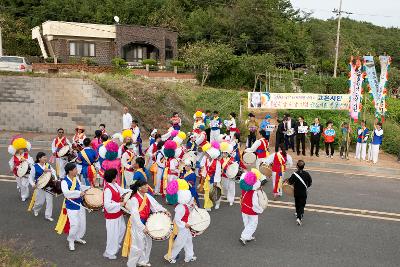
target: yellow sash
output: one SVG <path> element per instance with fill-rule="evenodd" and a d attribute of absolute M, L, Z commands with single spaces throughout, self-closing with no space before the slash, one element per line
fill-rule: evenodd
<path fill-rule="evenodd" d="M 66 209 L 65 198 L 64 199 L 60 214 L 55 230 L 58 234 L 61 234 L 64 230 L 64 228 L 68 218 L 67 214 L 64 214 L 64 209 Z M 75 190 L 77 182 L 77 178 L 75 176 L 73 180 L 72 179 L 72 184 L 70 189 L 71 191 Z"/>
<path fill-rule="evenodd" d="M 84 161 L 87 161 L 88 165 L 92 165 L 91 161 L 89 159 L 84 149 L 83 151 L 82 149 L 81 153 L 82 157 L 86 160 Z"/>
<path fill-rule="evenodd" d="M 285 169 L 284 166 L 283 159 L 284 161 L 282 154 L 281 156 L 281 152 L 280 154 L 278 151 L 277 156 L 281 166 L 281 170 L 282 176 L 279 176 L 278 187 L 278 189 L 282 188 L 283 177 L 284 169 Z"/>
<path fill-rule="evenodd" d="M 131 229 L 132 225 L 131 220 L 132 214 L 129 219 L 127 224 L 125 236 L 122 249 L 122 257 L 128 257 L 130 252 L 131 244 Z M 147 200 L 147 195 L 145 194 L 141 204 L 138 210 L 139 213 L 145 208 Z"/>
<path fill-rule="evenodd" d="M 166 194 L 166 190 L 168 181 L 168 175 L 169 167 L 165 167 L 164 169 L 163 178 L 163 190 L 164 194 Z"/>

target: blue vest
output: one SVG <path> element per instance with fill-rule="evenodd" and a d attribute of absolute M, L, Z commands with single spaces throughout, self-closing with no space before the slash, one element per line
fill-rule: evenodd
<path fill-rule="evenodd" d="M 383 133 L 381 136 L 377 136 L 375 133 L 375 130 L 374 133 L 372 143 L 374 145 L 381 145 L 382 143 L 383 137 Z"/>
<path fill-rule="evenodd" d="M 80 210 L 80 206 L 71 202 L 70 200 L 66 199 L 65 201 L 66 207 L 67 209 L 72 210 Z M 69 191 L 70 190 L 72 186 L 72 181 L 67 177 L 66 177 L 62 180 L 66 181 L 66 182 L 68 186 Z M 74 199 L 72 200 L 77 203 L 82 204 L 83 200 L 82 201 L 82 197 L 78 197 L 80 198 Z M 78 181 L 76 183 L 75 191 L 76 190 L 80 191 L 80 185 Z M 75 179 L 77 179 L 76 177 Z"/>
<path fill-rule="evenodd" d="M 38 179 L 43 173 L 44 171 L 44 169 L 42 169 L 38 163 L 36 163 L 34 164 L 35 172 L 35 176 L 34 178 L 36 183 Z M 45 169 L 48 168 L 48 164 L 46 162 L 45 167 Z"/>

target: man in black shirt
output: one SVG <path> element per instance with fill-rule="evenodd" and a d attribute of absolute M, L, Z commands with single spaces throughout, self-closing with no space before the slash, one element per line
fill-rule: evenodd
<path fill-rule="evenodd" d="M 275 151 L 276 152 L 280 151 L 279 150 L 279 146 L 285 142 L 285 136 L 284 131 L 285 133 L 285 128 L 284 124 L 286 120 L 285 116 L 282 121 L 278 119 L 278 125 L 276 133 Z"/>
<path fill-rule="evenodd" d="M 306 203 L 307 197 L 307 188 L 311 187 L 312 182 L 312 178 L 308 172 L 304 171 L 305 162 L 302 160 L 297 161 L 297 170 L 288 180 L 289 184 L 293 185 L 294 189 L 294 193 L 296 212 L 296 217 L 297 217 L 296 221 L 299 226 L 302 225 L 302 220 Z"/>

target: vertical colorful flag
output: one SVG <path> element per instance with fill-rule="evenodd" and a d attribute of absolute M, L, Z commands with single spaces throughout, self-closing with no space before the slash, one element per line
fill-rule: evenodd
<path fill-rule="evenodd" d="M 390 60 L 391 60 L 389 56 L 379 56 L 381 67 L 381 75 L 378 81 L 378 76 L 376 70 L 373 56 L 364 56 L 364 66 L 366 77 L 366 81 L 368 84 L 369 92 L 373 98 L 373 101 L 375 109 L 375 118 L 384 118 L 386 111 L 386 103 L 385 99 L 386 97 L 387 91 L 386 87 L 388 79 L 388 72 L 390 65 Z"/>
<path fill-rule="evenodd" d="M 350 117 L 356 122 L 358 121 L 359 115 L 362 109 L 362 105 L 361 103 L 363 90 L 362 92 L 362 86 L 364 78 L 363 68 L 362 67 L 361 60 L 357 57 L 354 64 L 352 55 L 349 65 L 349 85 L 350 101 L 350 105 L 349 109 Z"/>

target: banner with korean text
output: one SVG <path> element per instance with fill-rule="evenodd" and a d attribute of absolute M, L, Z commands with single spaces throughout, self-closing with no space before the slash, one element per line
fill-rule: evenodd
<path fill-rule="evenodd" d="M 350 94 L 323 94 L 301 93 L 279 93 L 257 92 L 248 92 L 248 108 L 253 109 L 310 109 L 333 110 L 349 110 L 350 102 Z"/>

